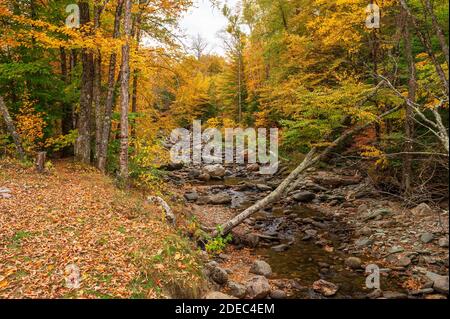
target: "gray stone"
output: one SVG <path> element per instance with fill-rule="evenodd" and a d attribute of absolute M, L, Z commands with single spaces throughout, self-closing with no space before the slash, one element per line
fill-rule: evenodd
<path fill-rule="evenodd" d="M 259 170 L 260 169 L 260 165 L 256 163 L 252 164 L 247 165 L 247 170 L 250 172 L 255 172 Z"/>
<path fill-rule="evenodd" d="M 221 165 L 220 164 L 216 164 L 214 165 L 208 165 L 204 167 L 203 168 L 203 172 L 208 174 L 211 176 L 209 177 L 222 178 L 225 176 L 226 172 L 225 168 Z"/>
<path fill-rule="evenodd" d="M 287 294 L 282 290 L 275 290 L 270 293 L 270 297 L 273 299 L 279 300 L 280 299 L 285 299 L 287 298 Z"/>
<path fill-rule="evenodd" d="M 260 239 L 260 238 L 257 234 L 253 233 L 249 233 L 251 234 L 246 234 L 243 238 L 244 244 L 252 248 L 254 248 L 258 246 Z"/>
<path fill-rule="evenodd" d="M 311 229 L 309 229 L 305 231 L 305 234 L 311 237 L 313 237 L 317 235 L 317 230 Z"/>
<path fill-rule="evenodd" d="M 184 196 L 188 201 L 196 201 L 199 197 L 198 193 L 194 191 L 193 192 L 185 193 Z"/>
<path fill-rule="evenodd" d="M 447 294 L 449 293 L 449 276 L 444 276 L 431 272 L 426 272 L 426 277 L 432 281 L 433 281 L 433 289 L 440 293 Z"/>
<path fill-rule="evenodd" d="M 362 262 L 360 258 L 356 257 L 350 257 L 345 260 L 345 264 L 349 267 L 353 269 L 360 269 L 362 264 Z"/>
<path fill-rule="evenodd" d="M 272 271 L 271 267 L 267 262 L 260 260 L 256 260 L 252 265 L 250 270 L 250 274 L 251 273 L 258 275 L 261 275 L 267 277 L 271 276 L 272 275 Z"/>
<path fill-rule="evenodd" d="M 339 288 L 338 286 L 330 282 L 321 279 L 313 283 L 313 289 L 314 291 L 322 294 L 323 296 L 328 297 L 332 296 L 336 294 Z"/>
<path fill-rule="evenodd" d="M 230 204 L 232 201 L 232 197 L 227 193 L 218 193 L 220 194 L 216 194 L 208 196 L 208 202 L 209 204 L 218 205 L 223 205 Z"/>
<path fill-rule="evenodd" d="M 306 191 L 302 191 L 304 192 L 299 192 L 294 194 L 293 197 L 296 201 L 301 202 L 309 202 L 315 199 L 316 197 L 316 195 L 314 193 Z"/>
<path fill-rule="evenodd" d="M 189 171 L 188 176 L 191 178 L 198 178 L 201 174 L 202 172 L 200 170 L 196 169 L 193 169 Z"/>
<path fill-rule="evenodd" d="M 203 173 L 198 176 L 198 180 L 206 182 L 210 181 L 211 177 L 208 173 Z"/>
<path fill-rule="evenodd" d="M 219 267 L 215 267 L 217 268 L 213 268 L 210 272 L 210 278 L 215 282 L 221 285 L 223 285 L 227 283 L 228 281 L 228 273 L 223 269 Z"/>
<path fill-rule="evenodd" d="M 412 262 L 410 258 L 406 256 L 402 256 L 397 260 L 396 264 L 401 267 L 408 267 L 411 263 Z"/>
<path fill-rule="evenodd" d="M 382 297 L 383 293 L 382 290 L 378 289 L 376 289 L 370 293 L 366 295 L 367 298 L 372 299 L 376 299 Z"/>
<path fill-rule="evenodd" d="M 227 283 L 230 290 L 230 294 L 235 297 L 240 299 L 245 297 L 246 293 L 246 287 L 243 285 L 242 284 L 231 281 Z"/>
<path fill-rule="evenodd" d="M 433 212 L 429 205 L 428 205 L 425 203 L 421 203 L 410 211 L 414 214 L 421 214 L 419 215 L 425 214 L 429 214 Z"/>
<path fill-rule="evenodd" d="M 441 238 L 440 238 L 438 243 L 440 247 L 444 248 L 448 248 L 449 246 L 449 239 L 445 237 Z"/>
<path fill-rule="evenodd" d="M 428 232 L 429 233 L 423 233 L 420 238 L 423 243 L 429 243 L 434 240 L 434 236 L 433 234 Z"/>
<path fill-rule="evenodd" d="M 361 238 L 355 241 L 355 245 L 360 248 L 367 247 L 365 246 L 370 246 L 373 242 L 374 241 L 369 238 Z"/>
<path fill-rule="evenodd" d="M 246 284 L 247 296 L 252 299 L 262 299 L 269 295 L 270 291 L 270 286 L 268 280 L 263 276 L 253 276 Z"/>

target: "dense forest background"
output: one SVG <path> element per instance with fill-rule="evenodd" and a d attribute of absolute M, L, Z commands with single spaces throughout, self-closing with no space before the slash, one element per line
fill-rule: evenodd
<path fill-rule="evenodd" d="M 230 22 L 221 35 L 227 56 L 210 55 L 207 42 L 199 36 L 194 39 L 180 38 L 179 19 L 192 4 L 190 0 L 153 0 L 79 1 L 80 28 L 69 28 L 64 24 L 69 14 L 65 8 L 74 1 L 27 0 L 19 1 L 0 0 L 0 107 L 4 120 L 0 121 L 0 154 L 34 159 L 37 153 L 44 151 L 51 157 L 74 156 L 80 161 L 139 185 L 150 186 L 158 179 L 158 168 L 169 161 L 165 141 L 175 127 L 189 127 L 194 119 L 201 119 L 207 127 L 277 127 L 281 129 L 282 156 L 292 158 L 315 147 L 323 147 L 353 125 L 374 121 L 380 115 L 392 109 L 397 110 L 369 126 L 334 155 L 337 161 L 343 158 L 358 160 L 381 191 L 410 199 L 414 202 L 439 201 L 448 197 L 448 20 L 448 2 L 443 0 L 389 0 L 371 1 L 381 8 L 380 28 L 368 28 L 366 24 L 368 0 L 244 0 L 236 9 L 215 2 Z"/>

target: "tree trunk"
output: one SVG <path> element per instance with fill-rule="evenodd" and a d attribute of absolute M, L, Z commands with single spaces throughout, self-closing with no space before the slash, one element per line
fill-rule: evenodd
<path fill-rule="evenodd" d="M 291 185 L 297 182 L 301 174 L 306 170 L 311 167 L 330 154 L 334 149 L 340 145 L 350 137 L 359 132 L 371 126 L 374 121 L 351 129 L 344 133 L 323 151 L 317 155 L 317 148 L 313 148 L 307 155 L 300 165 L 279 185 L 277 189 L 261 200 L 219 227 L 220 231 L 215 231 L 211 234 L 214 237 L 227 234 L 234 228 L 240 224 L 245 220 L 258 211 L 280 199 L 288 190 L 292 190 Z M 397 111 L 400 107 L 397 107 L 379 116 L 375 121 L 381 120 L 387 116 Z"/>
<path fill-rule="evenodd" d="M 22 145 L 21 139 L 18 133 L 17 132 L 14 124 L 7 108 L 2 97 L 0 95 L 0 112 L 2 115 L 6 124 L 7 129 L 9 133 L 12 137 L 18 153 L 21 160 L 25 159 L 25 152 Z"/>
<path fill-rule="evenodd" d="M 442 50 L 446 59 L 447 67 L 449 66 L 449 50 L 445 35 L 440 25 L 434 12 L 433 6 L 430 0 L 425 0 L 425 7 L 427 11 L 431 18 L 433 28 L 437 36 Z"/>
<path fill-rule="evenodd" d="M 86 164 L 90 164 L 91 150 L 90 136 L 91 132 L 91 117 L 93 97 L 93 57 L 92 53 L 89 53 L 87 49 L 82 49 L 82 65 L 83 67 L 81 83 L 80 102 L 80 107 L 78 121 L 78 135 L 75 147 L 75 156 L 78 161 Z M 84 25 L 90 22 L 90 16 L 89 3 L 85 1 L 80 1 L 79 5 L 80 9 L 80 24 Z"/>
<path fill-rule="evenodd" d="M 94 68 L 93 91 L 93 100 L 95 112 L 95 161 L 97 164 L 98 160 L 100 151 L 100 146 L 103 127 L 104 110 L 104 106 L 101 102 L 101 72 L 102 58 L 100 50 L 98 50 L 95 57 L 94 62 Z M 100 26 L 100 21 L 101 17 L 102 7 L 96 4 L 94 8 L 94 29 L 98 29 Z"/>
<path fill-rule="evenodd" d="M 63 135 L 68 134 L 73 128 L 73 114 L 72 105 L 69 103 L 63 103 L 62 107 L 63 109 L 61 129 Z M 61 72 L 61 78 L 64 83 L 69 84 L 69 73 L 67 63 L 67 53 L 64 47 L 60 47 Z M 71 61 L 69 61 L 69 71 L 71 67 Z"/>
<path fill-rule="evenodd" d="M 38 173 L 42 173 L 45 171 L 46 153 L 47 152 L 39 152 L 36 159 L 36 170 Z"/>
<path fill-rule="evenodd" d="M 138 76 L 139 70 L 135 69 L 133 72 L 133 84 L 132 82 L 133 90 L 132 94 L 131 107 L 132 113 L 137 113 L 137 96 Z M 137 50 L 139 49 L 139 45 L 141 36 L 141 31 L 140 27 L 141 21 L 141 13 L 139 13 L 135 20 L 134 27 L 133 35 L 136 39 L 137 45 Z M 136 137 L 136 121 L 134 118 L 132 123 L 131 130 L 131 135 L 134 140 Z"/>
<path fill-rule="evenodd" d="M 407 197 L 411 195 L 412 167 L 412 153 L 414 150 L 413 144 L 414 132 L 414 111 L 408 103 L 405 103 L 406 112 L 405 121 L 405 137 L 404 150 L 405 154 L 403 160 L 403 177 L 402 184 L 404 193 Z M 403 31 L 405 54 L 408 65 L 409 73 L 408 96 L 408 100 L 415 102 L 417 82 L 416 81 L 416 70 L 414 58 L 412 51 L 412 38 L 410 33 L 408 20 L 406 20 L 404 24 Z"/>
<path fill-rule="evenodd" d="M 128 177 L 128 167 L 129 123 L 128 124 L 129 92 L 130 66 L 130 48 L 132 20 L 131 17 L 131 7 L 132 3 L 131 0 L 125 0 L 124 23 L 125 44 L 122 47 L 122 67 L 121 71 L 122 75 L 121 82 L 121 105 L 120 128 L 120 141 L 119 164 L 119 175 L 122 180 L 126 180 Z"/>
<path fill-rule="evenodd" d="M 415 29 L 417 35 L 424 46 L 434 66 L 443 87 L 444 91 L 447 96 L 449 95 L 449 85 L 448 80 L 444 71 L 435 54 L 434 54 L 431 42 L 430 37 L 425 34 L 422 30 L 424 29 L 419 23 L 415 17 L 411 12 L 405 0 L 400 0 L 403 9 L 409 17 Z"/>
<path fill-rule="evenodd" d="M 104 173 L 106 169 L 106 162 L 109 140 L 111 129 L 111 120 L 114 103 L 116 81 L 115 80 L 115 76 L 117 61 L 117 53 L 113 52 L 110 56 L 109 68 L 108 73 L 108 86 L 104 114 L 103 126 L 100 143 L 97 167 Z M 120 31 L 120 23 L 123 7 L 124 0 L 119 0 L 116 8 L 114 24 L 113 38 L 115 39 L 119 37 Z"/>

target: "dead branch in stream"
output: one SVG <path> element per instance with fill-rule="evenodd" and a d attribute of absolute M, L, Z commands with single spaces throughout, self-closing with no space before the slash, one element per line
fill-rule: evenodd
<path fill-rule="evenodd" d="M 279 185 L 277 189 L 264 198 L 245 210 L 241 213 L 219 227 L 220 231 L 215 230 L 212 234 L 213 237 L 227 234 L 234 228 L 255 213 L 278 200 L 284 195 L 288 193 L 292 190 L 292 185 L 296 185 L 301 174 L 309 168 L 313 166 L 323 159 L 327 157 L 333 150 L 344 142 L 350 137 L 359 132 L 367 128 L 375 122 L 379 121 L 400 109 L 402 107 L 398 106 L 390 110 L 379 116 L 374 120 L 366 124 L 361 125 L 348 130 L 335 140 L 327 147 L 319 153 L 318 148 L 314 148 L 307 154 L 305 158 L 299 166 Z"/>

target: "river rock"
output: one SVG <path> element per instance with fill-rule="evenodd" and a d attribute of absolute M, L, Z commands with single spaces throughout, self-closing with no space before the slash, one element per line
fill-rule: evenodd
<path fill-rule="evenodd" d="M 223 299 L 221 300 L 230 299 L 236 299 L 235 297 L 231 296 L 228 295 L 221 292 L 215 291 L 211 292 L 209 292 L 209 293 L 205 295 L 204 299 Z"/>
<path fill-rule="evenodd" d="M 323 296 L 328 297 L 332 296 L 336 294 L 339 288 L 338 286 L 330 282 L 321 279 L 313 283 L 313 289 L 314 291 L 322 294 Z"/>
<path fill-rule="evenodd" d="M 278 290 L 275 290 L 270 293 L 270 297 L 273 299 L 279 300 L 282 299 L 286 299 L 287 297 L 287 293 L 282 290 L 276 289 Z"/>
<path fill-rule="evenodd" d="M 272 275 L 272 271 L 271 267 L 267 262 L 260 260 L 256 260 L 252 265 L 250 270 L 250 274 L 251 273 L 258 275 L 261 275 L 267 277 L 271 276 Z"/>
<path fill-rule="evenodd" d="M 258 246 L 260 239 L 260 237 L 255 233 L 251 233 L 244 235 L 242 239 L 244 244 L 249 247 L 254 248 Z"/>
<path fill-rule="evenodd" d="M 360 269 L 362 264 L 362 262 L 360 258 L 356 257 L 350 257 L 345 260 L 345 264 L 349 267 L 353 269 Z"/>
<path fill-rule="evenodd" d="M 227 283 L 228 281 L 228 273 L 223 269 L 219 267 L 214 267 L 210 272 L 210 278 L 215 282 L 221 285 L 223 285 Z"/>
<path fill-rule="evenodd" d="M 445 237 L 441 238 L 440 238 L 438 243 L 440 247 L 444 248 L 448 248 L 449 246 L 449 239 Z"/>
<path fill-rule="evenodd" d="M 194 191 L 186 193 L 185 192 L 184 196 L 188 201 L 192 201 L 192 202 L 197 200 L 199 197 L 198 193 Z"/>
<path fill-rule="evenodd" d="M 360 248 L 366 247 L 372 245 L 373 241 L 372 239 L 365 237 L 365 238 L 356 239 L 355 244 L 358 248 Z"/>
<path fill-rule="evenodd" d="M 426 272 L 426 277 L 432 281 L 434 290 L 435 290 L 440 293 L 448 294 L 449 292 L 449 276 L 444 276 L 431 272 Z"/>
<path fill-rule="evenodd" d="M 188 173 L 189 178 L 193 179 L 198 178 L 201 174 L 202 172 L 198 169 L 191 169 Z"/>
<path fill-rule="evenodd" d="M 268 280 L 263 276 L 253 276 L 246 284 L 247 296 L 252 299 L 262 299 L 266 297 L 270 292 L 270 286 Z"/>
<path fill-rule="evenodd" d="M 219 164 L 215 164 L 213 165 L 207 165 L 203 167 L 203 172 L 208 174 L 212 177 L 217 178 L 222 178 L 225 176 L 226 172 L 225 168 L 221 165 Z"/>
<path fill-rule="evenodd" d="M 429 214 L 433 212 L 429 205 L 428 205 L 425 203 L 421 203 L 410 211 L 414 214 L 418 214 L 420 215 L 425 214 Z"/>
<path fill-rule="evenodd" d="M 420 236 L 420 240 L 424 243 L 429 243 L 434 240 L 434 235 L 432 233 L 426 232 L 428 233 L 424 233 Z"/>
<path fill-rule="evenodd" d="M 252 172 L 254 172 L 259 171 L 260 167 L 260 165 L 256 163 L 252 164 L 247 165 L 247 171 Z"/>
<path fill-rule="evenodd" d="M 229 281 L 228 284 L 228 286 L 230 290 L 230 294 L 235 297 L 240 299 L 245 297 L 246 293 L 246 287 L 243 285 L 239 283 L 237 283 L 233 281 Z"/>
<path fill-rule="evenodd" d="M 370 293 L 366 295 L 367 298 L 372 299 L 376 299 L 382 297 L 383 293 L 382 290 L 378 289 L 376 289 Z"/>
<path fill-rule="evenodd" d="M 306 191 L 302 191 L 304 192 L 299 192 L 294 194 L 293 197 L 296 201 L 301 202 L 310 202 L 316 198 L 316 196 L 314 193 Z"/>
<path fill-rule="evenodd" d="M 210 181 L 211 177 L 208 173 L 203 173 L 199 175 L 197 179 L 201 181 L 207 182 Z"/>
<path fill-rule="evenodd" d="M 227 193 L 219 193 L 217 194 L 216 194 L 208 196 L 208 202 L 209 204 L 218 205 L 223 205 L 230 204 L 232 201 L 232 197 Z"/>

